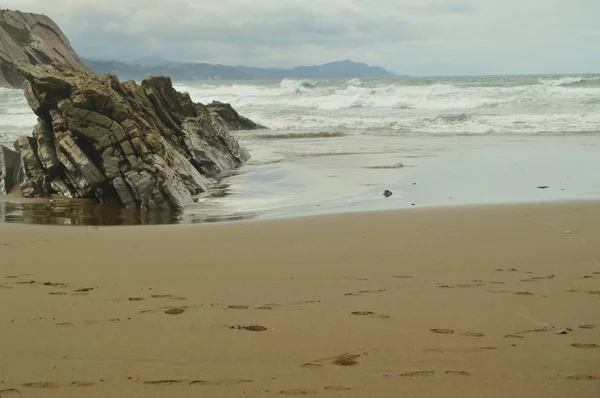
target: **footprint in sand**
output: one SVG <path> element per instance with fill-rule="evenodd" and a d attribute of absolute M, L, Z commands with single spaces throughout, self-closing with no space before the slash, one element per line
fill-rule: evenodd
<path fill-rule="evenodd" d="M 527 292 L 517 292 L 513 293 L 516 295 L 527 296 L 532 296 L 534 295 L 530 292 L 526 291 Z"/>
<path fill-rule="evenodd" d="M 523 331 L 517 332 L 517 334 L 534 333 L 543 332 L 547 332 L 550 330 L 547 328 L 534 328 L 536 329 L 531 329 Z"/>
<path fill-rule="evenodd" d="M 238 384 L 244 383 L 253 382 L 253 380 L 225 380 L 213 382 L 209 382 L 204 380 L 175 379 L 174 379 L 164 379 L 160 380 L 153 380 L 143 381 L 143 384 L 146 384 L 158 386 L 188 385 L 190 386 L 199 385 L 211 385 L 218 386 Z"/>
<path fill-rule="evenodd" d="M 179 307 L 177 308 L 171 308 L 164 311 L 165 314 L 170 315 L 179 315 L 185 312 L 186 308 L 184 307 Z"/>
<path fill-rule="evenodd" d="M 583 329 L 594 329 L 595 327 L 595 325 L 591 324 L 582 324 L 584 325 L 579 325 L 578 328 Z"/>
<path fill-rule="evenodd" d="M 166 294 L 168 295 L 152 295 L 149 297 L 160 299 L 168 299 L 182 301 L 187 299 L 184 297 L 170 295 Z"/>
<path fill-rule="evenodd" d="M 198 381 L 192 382 L 192 384 L 199 384 L 199 382 L 206 385 L 219 386 L 227 386 L 243 384 L 254 383 L 254 380 L 246 379 L 221 379 L 223 380 L 212 381 L 214 382 Z"/>
<path fill-rule="evenodd" d="M 255 332 L 261 332 L 266 331 L 269 329 L 261 325 L 249 325 L 245 326 L 241 325 L 234 325 L 232 326 L 228 326 L 229 329 L 239 330 L 243 330 Z"/>
<path fill-rule="evenodd" d="M 57 287 L 67 287 L 68 285 L 63 283 L 45 282 L 41 284 L 44 286 Z"/>
<path fill-rule="evenodd" d="M 322 368 L 323 366 L 323 365 L 315 363 L 306 363 L 300 366 L 303 368 L 309 369 L 313 369 Z"/>
<path fill-rule="evenodd" d="M 455 333 L 455 331 L 451 329 L 430 329 L 431 332 L 438 334 L 446 334 L 446 335 Z"/>
<path fill-rule="evenodd" d="M 279 391 L 279 394 L 293 396 L 298 396 L 309 395 L 318 394 L 318 391 L 314 390 L 306 389 L 291 389 L 289 390 L 285 390 Z"/>
<path fill-rule="evenodd" d="M 180 379 L 166 379 L 162 380 L 155 380 L 145 381 L 142 383 L 152 385 L 166 386 L 171 385 L 186 384 L 190 384 L 191 382 L 190 380 Z"/>
<path fill-rule="evenodd" d="M 378 319 L 387 319 L 391 318 L 387 315 L 384 315 L 378 314 L 374 312 L 370 311 L 356 311 L 351 313 L 352 315 L 361 316 L 367 316 L 371 318 Z"/>
<path fill-rule="evenodd" d="M 492 350 L 496 350 L 498 348 L 496 347 L 461 347 L 457 348 L 454 348 L 445 350 L 443 349 L 425 349 L 424 352 L 441 354 L 446 352 L 465 353 L 469 354 L 470 353 L 475 353 Z"/>
<path fill-rule="evenodd" d="M 589 291 L 586 293 L 593 295 L 600 295 L 600 291 Z"/>
<path fill-rule="evenodd" d="M 96 384 L 92 382 L 88 382 L 76 381 L 70 384 L 70 386 L 75 387 L 88 387 L 93 386 Z"/>
<path fill-rule="evenodd" d="M 354 366 L 358 364 L 358 363 L 357 359 L 361 356 L 356 354 L 350 354 L 346 353 L 334 358 L 332 362 L 334 365 L 343 366 Z"/>
<path fill-rule="evenodd" d="M 24 382 L 23 387 L 30 388 L 58 388 L 61 386 L 57 384 L 50 382 L 33 382 L 31 383 L 25 383 Z"/>
<path fill-rule="evenodd" d="M 31 276 L 31 274 L 21 274 L 19 275 L 12 275 L 4 277 L 7 279 L 16 279 L 22 277 Z"/>
<path fill-rule="evenodd" d="M 555 275 L 548 275 L 550 276 L 534 277 L 520 280 L 523 282 L 531 282 L 543 280 L 554 279 L 555 277 Z"/>
<path fill-rule="evenodd" d="M 586 349 L 595 349 L 600 348 L 600 345 L 592 343 L 575 343 L 571 344 L 572 347 Z"/>
<path fill-rule="evenodd" d="M 405 276 L 398 275 L 394 276 L 394 278 L 405 279 L 411 279 L 414 277 L 410 276 Z"/>
<path fill-rule="evenodd" d="M 275 303 L 268 303 L 261 307 L 271 307 L 292 306 L 299 306 L 303 305 L 321 303 L 321 300 L 305 300 L 303 301 L 295 301 L 281 304 Z"/>
<path fill-rule="evenodd" d="M 130 297 L 129 296 L 128 301 L 143 301 L 146 299 L 142 297 Z"/>
<path fill-rule="evenodd" d="M 325 389 L 323 390 L 330 391 L 339 391 L 337 392 L 346 391 L 350 391 L 351 389 L 351 388 L 343 386 L 328 386 L 323 388 Z"/>
<path fill-rule="evenodd" d="M 345 296 L 359 296 L 363 294 L 370 294 L 381 293 L 387 291 L 387 289 L 380 289 L 376 290 L 362 290 L 357 292 L 351 293 L 346 293 Z"/>
<path fill-rule="evenodd" d="M 249 306 L 243 305 L 231 305 L 226 308 L 230 309 L 241 310 L 245 310 L 249 309 Z"/>
<path fill-rule="evenodd" d="M 468 372 L 464 371 L 446 371 L 445 374 L 451 376 L 468 376 L 472 375 Z"/>
<path fill-rule="evenodd" d="M 511 339 L 523 339 L 524 337 L 525 336 L 521 336 L 512 334 L 508 334 L 508 335 L 503 336 L 504 338 Z"/>
<path fill-rule="evenodd" d="M 488 346 L 484 347 L 469 347 L 459 348 L 452 351 L 463 353 L 475 353 L 484 351 L 495 350 L 498 348 L 496 347 L 491 346 Z"/>
<path fill-rule="evenodd" d="M 462 336 L 471 337 L 475 337 L 480 338 L 478 337 L 482 337 L 486 336 L 482 333 L 474 332 L 467 332 L 459 334 Z"/>
<path fill-rule="evenodd" d="M 572 375 L 567 377 L 566 378 L 566 379 L 573 380 L 580 380 L 587 381 L 600 380 L 600 376 L 590 375 Z"/>
<path fill-rule="evenodd" d="M 55 296 L 63 296 L 68 294 L 65 292 L 50 292 L 47 294 Z"/>
<path fill-rule="evenodd" d="M 401 377 L 425 377 L 434 376 L 436 372 L 427 370 L 423 370 L 421 371 L 406 372 L 398 375 Z"/>
<path fill-rule="evenodd" d="M 96 289 L 97 288 L 91 287 L 92 288 L 88 287 L 89 288 L 83 288 L 75 290 L 75 293 L 87 293 Z"/>

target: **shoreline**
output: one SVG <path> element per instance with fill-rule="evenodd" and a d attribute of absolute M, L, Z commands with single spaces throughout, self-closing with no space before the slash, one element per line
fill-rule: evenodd
<path fill-rule="evenodd" d="M 529 397 L 590 397 L 600 391 L 598 352 L 600 348 L 600 317 L 597 310 L 600 288 L 600 202 L 572 202 L 460 207 L 369 212 L 286 219 L 145 228 L 79 228 L 0 224 L 0 310 L 4 315 L 0 322 L 0 390 L 15 390 L 30 397 L 176 396 L 253 397 L 297 395 L 397 397 L 399 392 L 415 397 L 507 397 L 525 394 Z"/>
<path fill-rule="evenodd" d="M 534 201 L 486 203 L 475 203 L 445 204 L 418 206 L 407 206 L 384 209 L 369 209 L 365 210 L 351 209 L 341 210 L 337 212 L 273 215 L 266 215 L 254 217 L 248 217 L 231 215 L 231 219 L 227 218 L 201 222 L 185 221 L 176 220 L 186 213 L 152 211 L 146 213 L 152 216 L 158 216 L 163 222 L 151 223 L 144 223 L 104 224 L 100 223 L 78 224 L 61 224 L 57 222 L 44 223 L 27 221 L 0 221 L 0 228 L 7 226 L 42 227 L 96 227 L 101 228 L 142 227 L 171 227 L 176 226 L 189 227 L 212 226 L 222 224 L 283 222 L 321 218 L 368 215 L 391 214 L 399 214 L 413 212 L 446 211 L 450 212 L 454 211 L 475 210 L 485 208 L 492 210 L 496 208 L 510 208 L 515 209 L 536 206 L 596 205 L 600 204 L 600 199 L 589 199 L 548 199 L 540 201 Z M 108 210 L 113 214 L 119 213 L 139 216 L 143 212 L 138 209 L 127 209 L 94 203 L 86 199 L 68 199 L 51 201 L 47 198 L 35 198 L 31 199 L 21 198 L 15 201 L 5 200 L 0 195 L 0 207 L 4 204 L 18 205 L 47 206 L 53 204 L 61 204 L 77 209 L 87 206 L 91 208 Z M 170 222 L 164 222 L 165 220 L 173 220 Z M 3 215 L 0 210 L 0 219 Z"/>

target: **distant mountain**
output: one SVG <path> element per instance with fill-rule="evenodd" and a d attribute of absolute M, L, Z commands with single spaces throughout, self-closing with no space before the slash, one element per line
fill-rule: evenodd
<path fill-rule="evenodd" d="M 117 61 L 103 61 L 87 59 L 82 59 L 96 75 L 101 76 L 108 73 L 118 76 L 122 80 L 141 80 L 151 76 L 168 76 L 177 81 L 206 80 L 235 80 L 252 79 L 252 77 L 245 74 L 234 67 L 221 65 L 216 65 L 204 63 L 172 63 L 160 65 L 149 65 L 133 64 Z"/>
<path fill-rule="evenodd" d="M 160 66 L 177 64 L 181 64 L 181 62 L 172 61 L 165 59 L 161 57 L 140 57 L 142 58 L 137 58 L 130 61 L 129 62 L 129 63 L 142 65 L 145 66 Z M 127 62 L 129 61 L 124 61 Z"/>
<path fill-rule="evenodd" d="M 176 81 L 205 80 L 239 80 L 270 79 L 277 80 L 286 78 L 299 79 L 363 78 L 374 78 L 395 77 L 398 76 L 380 67 L 372 66 L 362 63 L 356 63 L 348 60 L 334 62 L 322 65 L 312 66 L 301 66 L 290 69 L 268 68 L 237 66 L 236 67 L 216 64 L 200 63 L 184 63 L 168 61 L 161 58 L 146 58 L 137 60 L 133 63 L 129 63 L 117 61 L 104 61 L 88 59 L 82 59 L 98 76 L 108 73 L 116 75 L 122 80 L 140 80 L 150 76 L 164 75 L 169 76 Z"/>

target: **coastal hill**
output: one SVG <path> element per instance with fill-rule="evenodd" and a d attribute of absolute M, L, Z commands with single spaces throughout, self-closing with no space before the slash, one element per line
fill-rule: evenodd
<path fill-rule="evenodd" d="M 83 69 L 87 69 L 73 49 L 69 41 L 58 26 L 48 16 L 0 9 L 0 87 L 9 87 L 20 88 L 24 81 L 16 66 L 17 62 L 24 61 L 33 65 L 42 64 L 50 64 L 57 62 Z"/>
<path fill-rule="evenodd" d="M 132 62 L 94 60 L 90 59 L 82 59 L 98 76 L 108 73 L 118 76 L 122 80 L 141 80 L 149 76 L 168 75 L 174 80 L 182 81 L 201 80 L 241 80 L 270 79 L 277 80 L 286 78 L 299 79 L 363 78 L 374 78 L 397 77 L 394 74 L 380 67 L 355 62 L 348 60 L 329 63 L 323 65 L 309 66 L 299 66 L 291 69 L 250 67 L 242 66 L 232 66 L 204 63 L 189 63 L 175 62 L 159 59 L 145 59 Z"/>

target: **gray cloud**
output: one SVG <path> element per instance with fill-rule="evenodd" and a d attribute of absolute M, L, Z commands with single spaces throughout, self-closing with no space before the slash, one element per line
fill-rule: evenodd
<path fill-rule="evenodd" d="M 555 73 L 600 72 L 600 23 L 596 20 L 600 12 L 600 1 L 593 0 L 349 0 L 150 0 L 3 0 L 3 7 L 48 14 L 61 26 L 78 52 L 85 56 L 108 58 L 131 58 L 157 56 L 171 59 L 257 66 L 290 66 L 322 63 L 340 59 L 351 59 L 384 66 L 395 71 L 417 75 L 507 73 Z"/>

